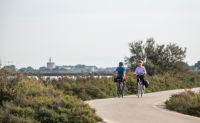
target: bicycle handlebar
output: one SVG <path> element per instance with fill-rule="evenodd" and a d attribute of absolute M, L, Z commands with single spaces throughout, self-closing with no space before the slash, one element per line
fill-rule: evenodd
<path fill-rule="evenodd" d="M 123 82 L 123 77 L 118 77 L 114 79 L 117 81 L 115 82 Z"/>
<path fill-rule="evenodd" d="M 141 74 L 140 76 L 138 73 L 137 77 L 144 76 L 145 76 L 145 74 Z"/>

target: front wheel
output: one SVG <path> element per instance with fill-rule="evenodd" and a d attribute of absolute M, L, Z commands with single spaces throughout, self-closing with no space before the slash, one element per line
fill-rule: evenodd
<path fill-rule="evenodd" d="M 143 86 L 141 84 L 141 89 L 140 87 L 141 93 L 141 97 L 143 97 Z"/>
<path fill-rule="evenodd" d="M 140 96 L 140 85 L 138 81 L 138 87 L 137 91 L 138 95 L 138 99 Z"/>
<path fill-rule="evenodd" d="M 120 86 L 118 82 L 118 89 L 117 93 L 119 98 L 120 98 L 120 92 L 121 94 L 120 90 Z"/>
<path fill-rule="evenodd" d="M 123 99 L 123 86 L 124 85 L 120 84 L 120 93 Z"/>

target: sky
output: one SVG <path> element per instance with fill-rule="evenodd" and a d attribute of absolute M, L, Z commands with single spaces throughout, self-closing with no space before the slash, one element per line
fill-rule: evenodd
<path fill-rule="evenodd" d="M 130 53 L 128 43 L 135 41 L 141 40 L 145 41 L 149 38 L 153 37 L 156 41 L 157 44 L 164 44 L 175 43 L 182 47 L 187 47 L 187 56 L 184 61 L 193 66 L 200 58 L 200 0 L 125 0 L 35 0 L 31 1 L 27 0 L 0 0 L 0 58 L 3 65 L 8 64 L 6 61 L 13 61 L 13 64 L 18 68 L 31 66 L 35 69 L 46 65 L 50 57 L 55 64 L 60 66 L 65 65 L 74 65 L 78 64 L 95 65 L 98 67 L 116 67 L 120 61 L 124 62 L 124 56 L 130 56 Z"/>

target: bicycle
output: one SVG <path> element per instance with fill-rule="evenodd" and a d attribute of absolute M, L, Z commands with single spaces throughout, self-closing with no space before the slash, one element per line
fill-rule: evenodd
<path fill-rule="evenodd" d="M 123 85 L 123 78 L 122 77 L 118 78 L 120 77 L 116 78 L 117 83 L 118 81 L 118 87 L 117 85 L 118 89 L 118 92 L 117 90 L 118 95 L 119 99 L 121 94 L 122 98 L 123 98 L 124 94 Z"/>
<path fill-rule="evenodd" d="M 143 73 L 142 75 L 137 75 L 138 79 L 137 88 L 138 98 L 140 98 L 140 93 L 142 98 L 143 97 L 145 92 L 144 88 L 143 90 L 144 86 L 143 83 L 141 81 L 140 77 L 144 77 Z"/>

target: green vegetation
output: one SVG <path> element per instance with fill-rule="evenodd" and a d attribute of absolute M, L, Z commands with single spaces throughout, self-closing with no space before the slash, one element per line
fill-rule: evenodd
<path fill-rule="evenodd" d="M 50 78 L 43 79 L 42 77 L 39 77 L 42 82 L 46 85 L 53 85 L 54 89 L 56 89 L 63 90 L 64 94 L 72 96 L 75 96 L 85 101 L 85 100 L 98 99 L 104 98 L 115 97 L 117 96 L 117 90 L 116 85 L 113 81 L 113 78 L 102 77 L 98 77 L 96 78 L 92 76 L 75 76 L 78 78 L 74 79 L 72 77 L 66 76 L 62 76 L 58 79 L 54 79 L 50 80 Z M 166 73 L 162 75 L 148 76 L 146 78 L 150 83 L 150 85 L 146 90 L 147 93 L 162 91 L 166 90 L 181 89 L 187 88 L 200 87 L 200 74 L 180 74 Z M 128 72 L 127 75 L 126 85 L 127 89 L 125 94 L 128 95 L 137 93 L 136 92 L 136 77 L 132 75 L 134 74 L 132 72 Z"/>
<path fill-rule="evenodd" d="M 105 98 L 113 97 L 117 96 L 117 90 L 116 85 L 113 81 L 113 78 L 103 77 L 96 77 L 96 78 L 93 76 L 76 76 L 76 79 L 66 76 L 63 76 L 58 79 L 48 80 L 49 79 L 44 80 L 41 78 L 40 78 L 42 81 L 53 85 L 54 88 L 57 89 L 63 90 L 66 95 L 76 96 L 81 99 L 84 100 L 98 99 Z"/>
<path fill-rule="evenodd" d="M 131 55 L 130 57 L 125 57 L 125 62 L 130 70 L 134 71 L 135 69 L 138 65 L 137 64 L 140 59 L 144 61 L 144 65 L 149 75 L 152 75 L 163 74 L 167 71 L 172 71 L 175 73 L 189 73 L 190 68 L 189 67 L 184 61 L 184 59 L 186 56 L 186 48 L 183 49 L 176 44 L 171 43 L 166 46 L 165 45 L 161 45 L 155 44 L 155 40 L 152 38 L 149 39 L 148 38 L 145 44 L 143 44 L 143 41 L 139 41 L 130 43 L 129 44 Z"/>
<path fill-rule="evenodd" d="M 78 123 L 76 122 L 94 123 L 98 121 L 102 121 L 102 118 L 101 118 L 95 114 L 95 109 L 93 109 L 86 103 L 82 101 L 75 96 L 72 96 L 64 94 L 63 90 L 58 89 L 54 89 L 53 85 L 49 84 L 50 85 L 45 85 L 43 81 L 38 80 L 34 77 L 29 78 L 28 76 L 23 75 L 19 73 L 16 77 L 11 77 L 12 71 L 5 68 L 2 70 L 0 70 L 0 123 L 35 123 L 39 122 L 46 123 Z"/>
<path fill-rule="evenodd" d="M 177 94 L 173 94 L 170 98 L 170 99 L 166 101 L 166 108 L 170 110 L 176 111 L 184 114 L 187 114 L 195 116 L 200 117 L 200 91 L 197 93 L 194 92 L 190 90 L 185 90 L 185 92 L 182 92 Z"/>
<path fill-rule="evenodd" d="M 149 81 L 150 83 L 149 87 L 148 88 L 147 87 L 145 91 L 148 93 L 154 92 L 167 90 L 180 89 L 191 88 L 196 87 L 200 87 L 200 73 L 196 74 L 180 74 L 166 73 L 162 75 L 148 76 L 145 79 Z M 135 93 L 136 91 L 136 77 L 133 76 L 133 73 L 128 73 L 127 79 L 126 81 L 126 85 L 128 89 L 126 93 L 129 94 Z"/>
<path fill-rule="evenodd" d="M 48 78 L 44 79 L 42 75 L 38 75 L 38 80 L 34 77 L 29 77 L 20 73 L 18 73 L 16 77 L 12 77 L 12 71 L 5 68 L 0 71 L 0 122 L 20 122 L 59 122 L 85 122 L 90 123 L 99 121 L 103 121 L 100 117 L 95 114 L 95 109 L 93 109 L 87 104 L 82 101 L 86 100 L 106 98 L 115 97 L 117 96 L 117 89 L 112 77 L 110 78 L 104 77 L 82 76 L 77 75 L 75 80 L 69 76 L 62 76 L 57 79 L 52 79 Z M 147 93 L 181 88 L 185 88 L 200 87 L 200 74 L 179 74 L 167 73 L 162 75 L 148 76 L 145 78 L 150 81 L 150 86 L 146 90 Z M 136 92 L 136 78 L 132 72 L 127 72 L 127 88 L 126 95 L 132 94 Z"/>
<path fill-rule="evenodd" d="M 16 72 L 16 68 L 15 65 L 6 65 L 8 66 L 4 66 L 2 69 L 5 68 L 10 69 L 14 72 Z M 0 63 L 0 67 L 1 69 L 1 64 Z"/>
<path fill-rule="evenodd" d="M 197 64 L 196 62 L 194 66 L 199 70 L 200 70 L 200 61 L 197 62 Z"/>

